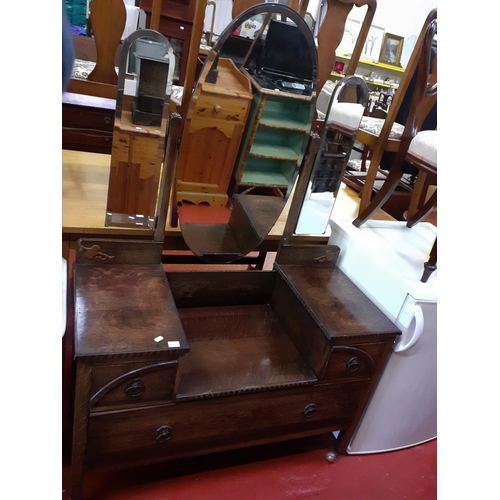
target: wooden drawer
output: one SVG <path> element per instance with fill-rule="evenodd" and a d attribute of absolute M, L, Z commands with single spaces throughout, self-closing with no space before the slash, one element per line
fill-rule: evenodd
<path fill-rule="evenodd" d="M 376 370 L 387 348 L 387 342 L 377 342 L 379 343 L 362 344 L 350 346 L 336 346 L 333 348 L 322 378 L 324 382 L 332 381 L 337 381 L 349 379 L 370 378 Z"/>
<path fill-rule="evenodd" d="M 98 130 L 70 128 L 62 128 L 62 149 L 78 151 L 83 151 L 106 154 L 111 154 L 112 148 L 112 133 Z"/>
<path fill-rule="evenodd" d="M 114 110 L 72 106 L 68 105 L 63 105 L 62 112 L 62 126 L 64 127 L 86 129 L 93 129 L 100 130 L 112 133 L 114 122 Z"/>
<path fill-rule="evenodd" d="M 336 384 L 297 389 L 289 389 L 188 402 L 117 412 L 91 414 L 89 427 L 87 459 L 94 464 L 112 460 L 123 465 L 139 462 L 165 460 L 255 444 L 260 444 L 347 428 L 351 422 L 368 382 L 359 382 Z"/>
<path fill-rule="evenodd" d="M 235 124 L 244 122 L 249 104 L 249 100 L 245 98 L 232 97 L 219 94 L 209 94 L 201 93 L 198 98 L 194 97 L 195 101 L 195 105 L 190 109 L 189 114 L 191 119 L 200 118 L 209 118 L 214 127 L 213 120 Z"/>
<path fill-rule="evenodd" d="M 91 409 L 95 411 L 119 407 L 127 407 L 168 401 L 172 399 L 178 363 L 174 360 L 154 363 L 146 363 L 120 364 L 105 366 L 94 366 L 92 370 L 91 395 Z"/>

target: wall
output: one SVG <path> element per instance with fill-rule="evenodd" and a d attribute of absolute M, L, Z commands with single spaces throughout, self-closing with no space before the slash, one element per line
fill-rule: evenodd
<path fill-rule="evenodd" d="M 372 24 L 384 28 L 386 32 L 404 37 L 406 41 L 402 61 L 404 67 L 425 19 L 428 14 L 432 9 L 437 7 L 437 0 L 378 0 L 375 16 Z M 213 0 L 217 3 L 214 33 L 219 34 L 231 20 L 232 0 Z M 317 21 L 320 5 L 322 0 L 310 0 L 307 9 Z M 364 17 L 367 7 L 358 8 L 354 6 L 349 17 L 353 19 L 361 21 Z M 212 13 L 212 7 L 208 7 L 206 11 L 205 24 L 205 30 L 209 31 Z"/>
<path fill-rule="evenodd" d="M 425 18 L 432 9 L 437 7 L 437 0 L 378 0 L 376 12 L 372 24 L 384 28 L 386 32 L 407 38 L 413 35 L 418 36 L 422 27 Z M 362 20 L 366 11 L 366 7 L 359 8 L 354 7 L 349 17 L 358 20 Z"/>
<path fill-rule="evenodd" d="M 401 61 L 402 66 L 405 67 L 420 32 L 423 24 L 428 14 L 432 9 L 437 8 L 437 0 L 378 0 L 375 14 L 372 25 L 384 28 L 385 32 L 404 37 L 405 41 L 403 47 L 403 51 Z M 354 7 L 349 16 L 351 18 L 355 20 L 361 21 L 364 17 L 367 7 L 358 8 Z"/>

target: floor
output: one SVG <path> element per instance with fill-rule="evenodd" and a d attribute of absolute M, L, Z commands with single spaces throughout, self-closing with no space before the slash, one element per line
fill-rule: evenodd
<path fill-rule="evenodd" d="M 403 450 L 378 454 L 343 456 L 335 463 L 327 463 L 324 452 L 329 449 L 331 442 L 329 435 L 290 442 L 263 446 L 139 468 L 124 470 L 91 470 L 86 474 L 85 491 L 85 500 L 306 500 L 431 500 L 437 498 L 437 440 Z M 63 500 L 70 500 L 70 466 L 63 466 Z"/>
<path fill-rule="evenodd" d="M 332 448 L 332 436 L 325 435 L 282 443 L 226 452 L 145 467 L 122 470 L 103 469 L 87 470 L 83 497 L 87 500 L 321 500 L 432 500 L 437 498 L 437 440 L 402 450 L 377 454 L 341 456 L 334 464 L 326 462 L 325 453 Z M 71 425 L 66 414 L 63 415 L 62 500 L 70 500 L 70 447 Z M 335 210 L 344 215 L 357 212 L 358 196 L 343 185 Z M 63 409 L 68 400 L 71 346 L 63 341 Z M 271 268 L 274 255 L 270 254 L 264 268 Z M 437 226 L 437 211 L 427 220 Z M 68 331 L 73 326 L 68 322 Z"/>

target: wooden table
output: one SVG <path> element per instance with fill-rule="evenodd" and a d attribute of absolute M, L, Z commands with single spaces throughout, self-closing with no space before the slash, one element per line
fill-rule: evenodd
<path fill-rule="evenodd" d="M 152 241 L 153 231 L 144 229 L 104 227 L 111 155 L 96 153 L 62 150 L 62 256 L 67 258 L 70 248 L 75 248 L 76 241 L 82 237 L 146 239 Z M 289 208 L 289 202 L 277 222 L 267 237 L 256 250 L 260 252 L 276 251 L 283 232 L 285 223 Z M 169 250 L 188 250 L 183 238 L 179 227 L 170 227 L 168 216 L 167 219 L 164 249 Z M 324 235 L 307 235 L 295 237 L 298 242 L 326 244 L 330 235 L 329 231 Z"/>

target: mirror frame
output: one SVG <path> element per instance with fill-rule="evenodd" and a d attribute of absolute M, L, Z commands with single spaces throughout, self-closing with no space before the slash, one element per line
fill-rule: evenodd
<path fill-rule="evenodd" d="M 216 69 L 219 57 L 225 43 L 239 26 L 249 19 L 260 14 L 264 14 L 264 21 L 262 27 L 258 30 L 246 55 L 242 62 L 236 65 L 239 71 L 243 68 L 256 42 L 261 37 L 273 15 L 279 15 L 282 21 L 289 20 L 297 27 L 300 33 L 304 36 L 311 61 L 311 77 L 312 83 L 309 96 L 311 100 L 311 118 L 308 134 L 312 130 L 316 109 L 318 66 L 318 56 L 317 49 L 312 32 L 303 18 L 295 11 L 285 5 L 273 3 L 263 3 L 246 9 L 228 24 L 217 40 L 208 55 L 200 73 L 202 76 L 198 80 L 193 88 L 192 97 L 201 83 L 217 83 L 217 73 Z M 297 165 L 287 193 L 283 198 L 283 207 L 276 216 L 275 224 L 285 206 L 299 175 L 302 171 L 302 165 L 307 154 L 308 148 L 307 142 L 301 164 Z M 222 262 L 217 254 L 206 254 L 199 251 L 195 248 L 191 248 L 187 241 L 183 231 L 183 224 L 178 221 L 186 244 L 195 255 L 208 262 Z M 232 258 L 226 262 L 233 262 L 244 257 L 247 253 L 255 250 L 256 244 L 245 253 L 238 252 L 238 258 Z M 174 189 L 177 190 L 177 174 L 173 181 Z M 262 243 L 263 239 L 267 236 L 268 232 L 258 243 Z M 191 99 L 189 100 L 188 110 L 191 105 Z M 175 204 L 178 196 L 174 195 Z M 188 126 L 185 119 L 184 127 Z M 177 205 L 172 209 L 177 211 Z M 268 231 L 272 229 L 271 225 Z"/>

